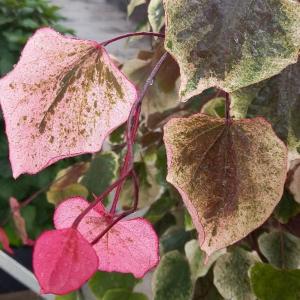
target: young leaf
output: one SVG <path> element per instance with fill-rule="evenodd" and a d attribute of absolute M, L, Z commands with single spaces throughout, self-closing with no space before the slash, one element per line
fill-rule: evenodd
<path fill-rule="evenodd" d="M 34 243 L 34 241 L 30 240 L 28 237 L 27 231 L 26 229 L 26 225 L 25 221 L 20 212 L 20 205 L 18 201 L 15 198 L 11 197 L 9 201 L 13 219 L 16 229 L 24 245 L 31 245 L 31 247 Z"/>
<path fill-rule="evenodd" d="M 177 251 L 172 251 L 163 256 L 154 274 L 152 284 L 154 296 L 154 300 L 164 300 L 168 299 L 177 300 L 189 300 L 192 295 L 192 284 L 190 271 L 188 262 L 183 255 L 182 255 Z"/>
<path fill-rule="evenodd" d="M 13 254 L 13 250 L 10 248 L 9 244 L 9 240 L 6 233 L 3 228 L 0 227 L 0 242 L 2 246 L 5 251 L 11 254 Z"/>
<path fill-rule="evenodd" d="M 232 0 L 222 1 L 200 0 L 196 1 L 192 0 L 165 0 L 166 22 L 166 32 L 165 47 L 175 58 L 180 66 L 182 80 L 181 87 L 181 95 L 184 101 L 210 87 L 216 86 L 228 92 L 253 84 L 279 73 L 286 66 L 297 61 L 300 42 L 299 24 L 300 18 L 300 4 L 296 1 L 282 0 L 268 1 L 256 1 L 250 0 L 240 1 Z"/>
<path fill-rule="evenodd" d="M 250 300 L 254 300 L 256 299 L 251 290 L 250 285 L 248 274 L 249 267 L 259 261 L 258 255 L 251 253 L 237 247 L 233 252 L 225 254 L 218 259 L 214 267 L 214 283 L 220 293 L 225 299 L 236 300 L 240 300 L 245 299 Z"/>
<path fill-rule="evenodd" d="M 300 268 L 300 259 L 299 255 L 300 251 L 300 239 L 286 232 L 276 231 L 278 232 L 264 233 L 258 238 L 259 247 L 262 253 L 268 260 L 272 264 L 276 267 L 284 269 L 296 269 Z"/>
<path fill-rule="evenodd" d="M 97 269 L 98 265 L 98 258 L 93 248 L 80 233 L 72 228 L 67 229 L 53 230 L 44 232 L 38 239 L 35 245 L 33 257 L 33 266 L 35 274 L 41 287 L 41 293 L 66 294 L 77 289 L 92 276 Z"/>
<path fill-rule="evenodd" d="M 159 260 L 158 247 L 158 238 L 150 223 L 144 219 L 139 218 L 128 220 L 121 220 L 93 246 L 99 258 L 99 270 L 110 272 L 114 271 L 124 273 L 131 273 L 137 278 L 141 278 L 151 269 L 156 266 Z M 78 229 L 87 240 L 91 242 L 108 226 L 112 219 L 111 215 L 105 211 L 102 205 L 99 205 L 87 214 L 80 223 Z M 55 227 L 58 229 L 70 227 L 76 218 L 89 204 L 89 203 L 82 198 L 71 198 L 59 205 L 55 212 L 54 219 Z"/>
<path fill-rule="evenodd" d="M 214 118 L 199 113 L 188 118 L 176 118 L 169 121 L 164 130 L 164 137 L 168 159 L 168 173 L 167 180 L 178 189 L 191 215 L 195 226 L 199 234 L 199 240 L 201 247 L 208 255 L 241 239 L 263 223 L 270 215 L 282 196 L 286 175 L 287 153 L 285 145 L 275 135 L 270 125 L 262 118 L 234 120 L 228 125 L 224 119 Z"/>
<path fill-rule="evenodd" d="M 49 28 L 44 28 L 37 31 L 25 46 L 20 60 L 12 72 L 0 80 L 0 100 L 6 123 L 6 131 L 8 136 L 10 148 L 10 158 L 15 178 L 24 173 L 36 173 L 51 164 L 65 157 L 70 157 L 83 153 L 99 151 L 106 136 L 126 120 L 132 105 L 136 98 L 136 89 L 114 65 L 111 61 L 105 49 L 98 43 L 65 37 Z"/>
<path fill-rule="evenodd" d="M 300 293 L 300 270 L 280 270 L 271 266 L 271 265 L 260 263 L 258 263 L 250 269 L 251 284 L 252 288 L 259 300 L 298 300 Z"/>
<path fill-rule="evenodd" d="M 207 274 L 211 267 L 218 258 L 222 255 L 226 253 L 226 249 L 219 250 L 209 257 L 207 261 L 205 260 L 206 256 L 204 252 L 200 249 L 199 244 L 197 240 L 191 240 L 185 244 L 185 253 L 188 260 L 189 261 L 191 270 L 192 278 L 194 281 L 199 277 L 203 277 Z"/>
<path fill-rule="evenodd" d="M 239 118 L 247 116 L 251 117 L 262 116 L 270 121 L 276 133 L 288 146 L 292 150 L 300 146 L 300 120 L 299 116 L 300 106 L 300 58 L 298 63 L 289 66 L 276 76 L 257 84 L 252 85 L 239 90 L 233 93 L 232 98 L 232 112 L 234 116 Z"/>

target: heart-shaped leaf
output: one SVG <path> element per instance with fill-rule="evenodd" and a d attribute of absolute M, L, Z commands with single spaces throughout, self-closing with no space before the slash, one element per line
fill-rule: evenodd
<path fill-rule="evenodd" d="M 89 152 L 95 152 L 99 151 L 106 136 L 126 120 L 132 105 L 136 98 L 136 89 L 116 67 L 111 61 L 105 49 L 98 43 L 65 37 L 47 27 L 37 31 L 25 46 L 20 60 L 12 72 L 0 80 L 0 100 L 6 123 L 6 127 L 10 148 L 10 157 L 14 178 L 23 173 L 36 173 L 51 164 L 65 157 L 69 157 Z"/>
<path fill-rule="evenodd" d="M 99 270 L 111 272 L 131 273 L 137 278 L 141 278 L 151 269 L 156 266 L 159 260 L 158 247 L 158 238 L 150 223 L 144 219 L 140 218 L 128 220 L 121 220 L 93 246 L 99 258 Z M 98 205 L 87 214 L 79 224 L 78 229 L 87 240 L 91 242 L 109 225 L 112 220 L 112 216 L 105 211 L 102 205 Z M 70 227 L 76 218 L 89 204 L 87 201 L 79 197 L 68 199 L 58 206 L 55 212 L 54 219 L 55 227 L 58 229 Z"/>
<path fill-rule="evenodd" d="M 225 247 L 241 239 L 264 222 L 269 217 L 282 195 L 286 175 L 287 153 L 285 145 L 280 141 L 273 131 L 271 125 L 261 118 L 236 120 L 228 123 L 224 119 L 216 118 L 201 114 L 197 114 L 187 118 L 174 118 L 167 123 L 164 130 L 164 138 L 167 150 L 168 166 L 168 173 L 167 180 L 178 189 L 192 217 L 194 225 L 198 231 L 201 248 L 208 254 Z"/>
<path fill-rule="evenodd" d="M 42 293 L 65 294 L 77 289 L 92 276 L 97 269 L 98 265 L 98 258 L 93 248 L 83 236 L 76 230 L 72 228 L 67 229 L 53 230 L 44 232 L 38 239 L 35 245 L 33 257 L 33 266 L 35 274 L 40 284 Z"/>
<path fill-rule="evenodd" d="M 166 15 L 166 37 L 165 44 L 166 48 L 175 58 L 180 65 L 182 82 L 181 87 L 181 96 L 186 100 L 212 86 L 216 86 L 230 92 L 268 78 L 278 73 L 288 65 L 297 61 L 300 44 L 299 24 L 300 20 L 300 6 L 298 1 L 290 0 L 261 0 L 257 1 L 249 0 L 240 1 L 232 0 L 221 1 L 203 0 L 164 0 Z"/>

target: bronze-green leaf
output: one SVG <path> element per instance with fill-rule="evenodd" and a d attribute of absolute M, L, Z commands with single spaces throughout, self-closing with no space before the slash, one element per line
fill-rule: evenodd
<path fill-rule="evenodd" d="M 181 87 L 181 95 L 184 101 L 210 87 L 216 86 L 230 92 L 268 78 L 278 73 L 288 65 L 297 61 L 300 44 L 300 33 L 299 29 L 300 17 L 300 5 L 298 1 L 292 0 L 242 0 L 238 1 L 234 0 L 221 1 L 207 0 L 164 0 L 166 15 L 166 32 L 165 47 L 175 58 L 180 66 L 182 82 Z"/>
<path fill-rule="evenodd" d="M 165 127 L 164 140 L 166 145 L 168 161 L 168 173 L 167 180 L 175 186 L 181 194 L 199 234 L 199 241 L 202 248 L 208 255 L 241 239 L 263 223 L 270 215 L 282 196 L 286 174 L 287 152 L 285 146 L 274 133 L 270 124 L 262 118 L 235 120 L 228 124 L 224 119 L 216 118 L 201 114 L 196 114 L 187 118 L 175 118 L 169 121 Z"/>

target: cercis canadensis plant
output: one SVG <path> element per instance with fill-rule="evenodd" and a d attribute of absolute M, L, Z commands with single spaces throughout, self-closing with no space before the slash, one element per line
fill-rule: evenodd
<path fill-rule="evenodd" d="M 140 279 L 159 263 L 159 238 L 147 218 L 127 218 L 139 208 L 142 185 L 135 163 L 135 145 L 139 131 L 152 129 L 147 138 L 162 142 L 160 131 L 164 128 L 163 141 L 165 145 L 168 172 L 166 179 L 179 192 L 198 235 L 198 243 L 194 240 L 185 244 L 185 252 L 193 265 L 195 241 L 203 252 L 203 260 L 210 266 L 221 255 L 214 268 L 214 284 L 224 299 L 238 299 L 239 291 L 228 292 L 221 283 L 229 280 L 222 272 L 222 263 L 236 265 L 241 261 L 247 267 L 260 261 L 264 253 L 262 245 L 252 244 L 260 257 L 247 253 L 242 248 L 224 255 L 225 248 L 244 240 L 269 219 L 288 185 L 286 181 L 288 166 L 294 168 L 288 179 L 292 183 L 298 164 L 288 164 L 288 152 L 298 156 L 300 129 L 294 109 L 299 108 L 299 91 L 300 3 L 293 0 L 238 1 L 232 0 L 218 2 L 209 0 L 165 0 L 163 4 L 159 1 L 150 1 L 149 14 L 158 7 L 165 10 L 165 33 L 145 32 L 129 33 L 101 43 L 66 37 L 49 28 L 40 29 L 29 39 L 14 70 L 0 80 L 0 100 L 5 120 L 10 152 L 10 160 L 15 178 L 24 173 L 34 174 L 64 158 L 99 152 L 106 138 L 125 122 L 126 126 L 124 133 L 125 143 L 117 146 L 125 149 L 118 177 L 90 202 L 78 195 L 69 197 L 57 206 L 53 217 L 55 229 L 43 233 L 35 243 L 33 262 L 35 274 L 41 286 L 42 293 L 65 294 L 77 289 L 97 271 L 129 273 Z M 116 66 L 105 47 L 111 43 L 131 36 L 148 36 L 157 38 L 155 53 L 141 52 L 133 65 L 124 64 L 123 69 L 128 78 Z M 191 280 L 182 289 L 182 299 L 189 299 L 197 279 L 207 274 L 209 268 L 202 266 L 201 272 L 194 267 L 190 270 L 180 253 L 170 252 L 165 255 L 156 271 L 155 296 L 157 300 L 166 299 L 159 278 L 163 275 L 162 266 L 172 262 L 177 266 L 182 266 L 182 274 Z M 23 243 L 30 244 L 16 199 L 11 198 L 12 214 Z M 131 206 L 119 211 L 120 201 L 129 182 L 131 186 Z M 1 240 L 6 250 L 11 251 L 6 237 L 1 228 Z M 248 276 L 243 287 L 253 300 Z M 74 177 L 79 178 L 86 166 L 79 165 Z M 202 104 L 196 109 L 190 103 L 195 96 Z M 264 266 L 259 264 L 251 276 L 255 277 Z M 109 208 L 104 207 L 109 194 L 112 200 Z M 252 281 L 252 287 L 258 294 L 257 282 Z M 273 86 L 280 90 L 276 95 L 272 95 Z M 23 202 L 23 206 L 33 200 L 34 196 Z M 153 115 L 153 106 L 159 111 Z M 176 103 L 177 98 L 182 100 L 181 104 Z M 167 200 L 162 204 L 169 208 Z M 164 39 L 164 48 L 159 41 Z"/>

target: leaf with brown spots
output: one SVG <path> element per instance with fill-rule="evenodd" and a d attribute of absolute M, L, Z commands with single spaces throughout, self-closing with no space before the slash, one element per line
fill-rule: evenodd
<path fill-rule="evenodd" d="M 24 49 L 20 60 L 12 72 L 0 80 L 0 101 L 4 114 L 10 149 L 10 158 L 15 178 L 24 173 L 35 173 L 61 159 L 85 153 L 90 153 L 99 151 L 106 136 L 127 119 L 130 109 L 136 98 L 136 90 L 132 83 L 115 67 L 104 48 L 98 43 L 91 41 L 86 41 L 65 37 L 49 28 L 45 28 L 37 31 L 28 42 Z"/>
<path fill-rule="evenodd" d="M 169 121 L 165 127 L 164 139 L 166 144 L 168 164 L 168 173 L 167 180 L 175 186 L 181 194 L 184 201 L 192 217 L 195 226 L 198 231 L 201 248 L 208 254 L 232 244 L 246 236 L 250 232 L 261 225 L 270 215 L 282 196 L 286 175 L 287 151 L 285 146 L 274 133 L 270 124 L 262 118 L 234 120 L 228 124 L 224 119 L 211 117 L 203 114 L 197 114 L 187 118 L 175 118 Z"/>
<path fill-rule="evenodd" d="M 299 29 L 300 17 L 300 5 L 298 0 L 228 0 L 224 1 L 206 0 L 164 0 L 166 15 L 166 35 L 165 44 L 166 48 L 175 58 L 180 66 L 182 83 L 181 84 L 181 97 L 186 100 L 210 87 L 216 86 L 230 92 L 260 81 L 279 73 L 283 68 L 297 61 L 300 45 L 300 33 Z"/>

